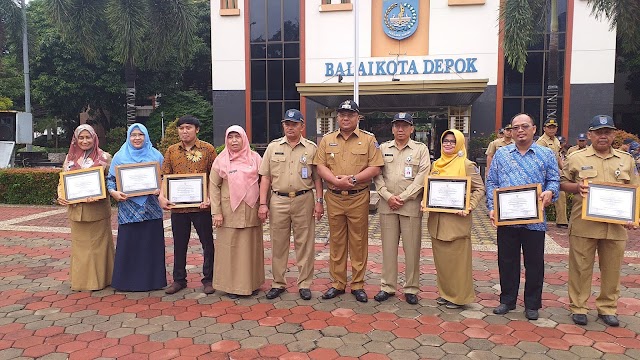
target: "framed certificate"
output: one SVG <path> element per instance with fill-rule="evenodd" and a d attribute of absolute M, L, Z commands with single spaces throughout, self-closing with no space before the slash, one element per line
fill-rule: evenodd
<path fill-rule="evenodd" d="M 541 193 L 541 185 L 539 183 L 527 185 L 501 188 L 494 190 L 494 219 L 496 226 L 538 223 L 543 222 L 543 209 L 542 202 L 539 197 Z"/>
<path fill-rule="evenodd" d="M 469 209 L 471 188 L 471 181 L 469 177 L 428 176 L 425 188 L 426 196 L 426 211 L 435 212 L 442 212 L 455 213 L 459 211 Z"/>
<path fill-rule="evenodd" d="M 163 188 L 165 196 L 170 202 L 174 204 L 173 208 L 199 207 L 200 203 L 204 201 L 207 187 L 206 182 L 207 177 L 205 173 L 200 173 L 196 174 L 179 174 L 165 175 L 163 179 Z"/>
<path fill-rule="evenodd" d="M 158 162 L 148 162 L 144 163 L 139 163 L 116 166 L 115 170 L 116 174 L 116 182 L 117 190 L 122 192 L 132 197 L 153 194 L 156 190 L 160 188 L 160 170 Z"/>
<path fill-rule="evenodd" d="M 629 221 L 637 224 L 639 219 L 640 206 L 639 199 L 639 188 L 634 185 L 600 182 L 588 182 L 585 180 L 584 184 L 589 186 L 589 190 L 587 196 L 583 198 L 582 211 L 582 218 L 587 220 L 619 224 L 625 224 Z"/>
<path fill-rule="evenodd" d="M 62 197 L 71 204 L 85 202 L 89 197 L 97 199 L 102 199 L 106 198 L 106 191 L 104 173 L 104 169 L 101 167 L 93 167 L 91 168 L 75 170 L 60 173 L 60 178 L 63 185 L 62 190 Z"/>

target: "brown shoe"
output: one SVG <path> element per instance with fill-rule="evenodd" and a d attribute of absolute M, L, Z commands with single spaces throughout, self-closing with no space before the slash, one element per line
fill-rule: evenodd
<path fill-rule="evenodd" d="M 170 287 L 165 290 L 165 293 L 170 295 L 173 294 L 174 294 L 183 289 L 187 287 L 186 286 L 182 284 L 175 282 L 170 286 Z"/>
<path fill-rule="evenodd" d="M 213 287 L 211 283 L 205 283 L 203 287 L 203 292 L 206 294 L 211 294 L 215 293 L 215 289 Z"/>

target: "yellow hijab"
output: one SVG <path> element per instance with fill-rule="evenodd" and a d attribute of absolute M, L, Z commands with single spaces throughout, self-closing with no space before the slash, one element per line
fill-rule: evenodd
<path fill-rule="evenodd" d="M 433 163 L 431 174 L 433 175 L 446 176 L 466 176 L 466 169 L 465 160 L 467 157 L 464 135 L 459 131 L 455 129 L 449 129 L 444 132 L 441 137 L 441 157 Z M 454 149 L 454 153 L 450 155 L 445 154 L 444 150 L 442 147 L 442 141 L 447 134 L 454 134 L 456 141 L 456 145 Z"/>

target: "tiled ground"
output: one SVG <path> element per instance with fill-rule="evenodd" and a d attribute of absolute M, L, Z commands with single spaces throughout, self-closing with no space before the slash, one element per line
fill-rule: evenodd
<path fill-rule="evenodd" d="M 361 305 L 348 293 L 332 300 L 320 300 L 320 294 L 329 287 L 327 232 L 326 222 L 319 223 L 316 250 L 316 277 L 313 284 L 313 300 L 299 300 L 295 283 L 296 269 L 291 255 L 288 291 L 277 300 L 267 300 L 263 293 L 270 288 L 270 281 L 264 284 L 258 296 L 232 301 L 219 293 L 207 296 L 201 292 L 198 273 L 202 269 L 198 240 L 192 241 L 189 257 L 189 288 L 169 297 L 161 291 L 137 293 L 119 293 L 110 288 L 97 292 L 74 292 L 69 289 L 68 274 L 70 243 L 64 209 L 57 207 L 26 207 L 0 206 L 0 359 L 23 358 L 68 359 L 116 358 L 121 359 L 349 359 L 455 359 L 459 358 L 486 359 L 513 358 L 532 359 L 578 359 L 591 358 L 640 359 L 640 262 L 637 251 L 640 231 L 633 232 L 624 266 L 618 314 L 623 325 L 619 328 L 607 328 L 590 312 L 588 327 L 578 327 L 572 324 L 567 310 L 566 283 L 567 279 L 566 230 L 556 230 L 552 224 L 547 241 L 546 272 L 541 318 L 531 323 L 524 318 L 522 304 L 505 316 L 495 316 L 491 311 L 498 303 L 499 290 L 495 246 L 495 232 L 486 222 L 486 208 L 478 211 L 474 219 L 474 276 L 478 301 L 462 310 L 450 310 L 436 305 L 435 271 L 428 236 L 423 239 L 420 305 L 407 305 L 402 294 L 380 305 L 371 298 L 378 290 L 382 261 L 377 216 L 370 218 L 371 236 L 366 290 L 372 300 Z M 172 241 L 167 227 L 167 275 L 172 271 Z M 270 243 L 265 235 L 267 277 L 270 277 Z M 598 291 L 599 275 L 594 273 L 594 291 Z"/>

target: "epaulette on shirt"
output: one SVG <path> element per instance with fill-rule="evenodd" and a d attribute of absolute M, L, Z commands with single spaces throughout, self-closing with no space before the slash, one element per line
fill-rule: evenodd
<path fill-rule="evenodd" d="M 576 150 L 570 154 L 568 154 L 566 158 L 568 159 L 574 155 L 578 153 L 580 153 L 586 150 L 588 148 L 586 147 L 582 149 L 578 149 Z"/>
<path fill-rule="evenodd" d="M 317 144 L 314 142 L 308 139 L 303 137 L 302 140 L 307 143 L 315 147 L 317 147 Z"/>
<path fill-rule="evenodd" d="M 618 153 L 630 156 L 631 158 L 632 156 L 632 155 L 625 151 L 617 149 L 614 148 L 613 150 Z"/>
<path fill-rule="evenodd" d="M 360 131 L 371 136 L 375 136 L 374 134 L 365 130 L 361 129 L 360 130 Z"/>
<path fill-rule="evenodd" d="M 282 138 L 277 138 L 271 141 L 271 143 L 279 142 L 283 140 L 284 137 L 280 137 Z"/>
<path fill-rule="evenodd" d="M 323 137 L 327 136 L 331 134 L 333 134 L 340 131 L 341 130 L 337 129 L 336 130 L 329 132 L 323 135 Z"/>

